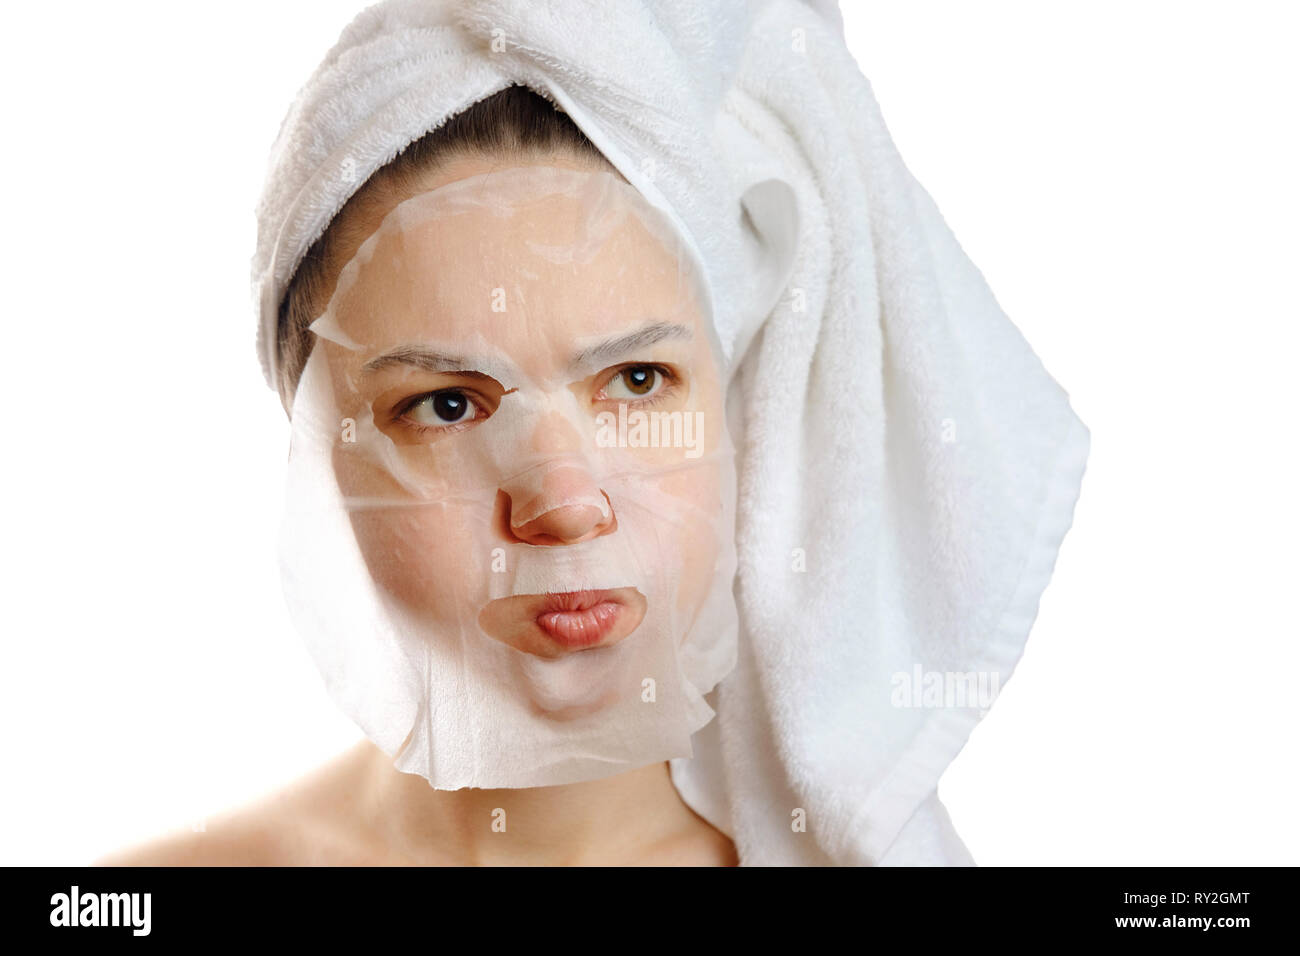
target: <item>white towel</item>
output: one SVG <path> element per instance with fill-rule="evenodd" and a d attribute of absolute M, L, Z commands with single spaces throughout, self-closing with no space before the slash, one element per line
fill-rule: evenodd
<path fill-rule="evenodd" d="M 695 758 L 672 761 L 673 779 L 686 802 L 735 840 L 742 864 L 971 864 L 937 796 L 936 783 L 987 709 L 904 694 L 915 688 L 952 688 L 945 675 L 974 675 L 988 691 L 1004 685 L 1019 658 L 1073 511 L 1088 450 L 1088 432 L 1007 316 L 895 149 L 869 85 L 846 48 L 835 4 L 772 0 L 402 0 L 371 6 L 349 25 L 292 105 L 273 147 L 252 272 L 262 361 L 273 383 L 276 307 L 302 255 L 354 190 L 401 148 L 474 102 L 517 82 L 560 104 L 632 184 L 674 217 L 705 267 L 731 375 L 727 406 L 737 447 L 740 641 L 738 668 L 709 697 L 719 716 L 695 736 Z"/>

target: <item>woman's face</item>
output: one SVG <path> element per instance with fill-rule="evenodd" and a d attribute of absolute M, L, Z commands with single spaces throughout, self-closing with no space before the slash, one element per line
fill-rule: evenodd
<path fill-rule="evenodd" d="M 522 170 L 492 159 L 465 157 L 431 173 L 417 197 L 383 220 L 342 275 L 329 309 L 317 325 L 313 361 L 325 362 L 340 427 L 332 461 L 364 559 L 377 585 L 431 631 L 432 639 L 494 639 L 541 658 L 556 658 L 625 640 L 656 610 L 682 636 L 714 582 L 730 475 L 718 364 L 683 254 L 662 228 L 648 224 L 640 198 L 615 175 L 557 157 Z"/>

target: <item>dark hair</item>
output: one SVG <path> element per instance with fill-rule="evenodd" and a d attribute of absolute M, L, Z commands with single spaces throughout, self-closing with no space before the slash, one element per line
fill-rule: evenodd
<path fill-rule="evenodd" d="M 523 86 L 511 86 L 477 103 L 405 147 L 391 161 L 374 173 L 348 200 L 321 235 L 306 252 L 288 286 L 279 309 L 276 342 L 280 370 L 279 388 L 285 407 L 289 408 L 313 342 L 307 327 L 325 307 L 342 264 L 333 259 L 346 250 L 354 250 L 366 237 L 360 233 L 377 210 L 394 205 L 419 190 L 422 179 L 451 157 L 480 154 L 522 157 L 562 152 L 596 164 L 609 162 L 569 117 L 541 95 Z"/>

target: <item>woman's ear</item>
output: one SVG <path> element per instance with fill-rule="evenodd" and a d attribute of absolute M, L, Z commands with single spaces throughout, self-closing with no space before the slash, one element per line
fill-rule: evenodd
<path fill-rule="evenodd" d="M 731 351 L 733 368 L 738 366 L 754 336 L 783 296 L 794 268 L 799 236 L 799 218 L 796 194 L 788 183 L 779 179 L 766 179 L 749 186 L 740 198 L 746 234 L 746 275 L 756 277 L 741 313 L 742 319 Z"/>

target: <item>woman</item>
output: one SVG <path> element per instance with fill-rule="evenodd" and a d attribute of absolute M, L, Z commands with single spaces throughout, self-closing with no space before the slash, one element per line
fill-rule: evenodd
<path fill-rule="evenodd" d="M 351 24 L 285 119 L 262 204 L 256 275 L 264 365 L 293 422 L 284 560 L 287 597 L 332 694 L 368 736 L 354 751 L 271 800 L 116 862 L 349 863 L 972 863 L 935 795 L 936 781 L 1017 661 L 1078 491 L 1088 434 L 1010 323 L 892 148 L 867 85 L 845 51 L 834 11 L 780 0 L 700 6 L 621 0 L 561 21 L 524 2 L 377 4 Z"/>

